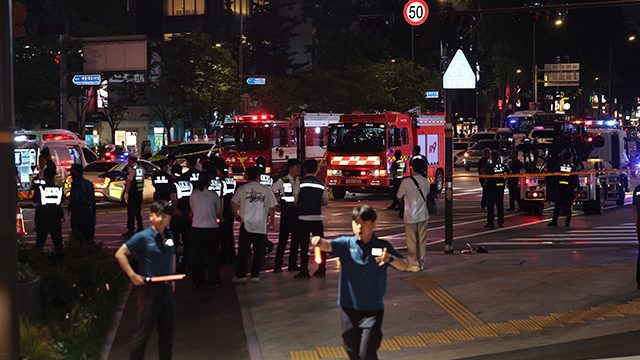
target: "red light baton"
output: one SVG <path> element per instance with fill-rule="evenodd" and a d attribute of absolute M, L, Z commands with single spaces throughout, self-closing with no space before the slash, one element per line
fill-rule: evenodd
<path fill-rule="evenodd" d="M 322 262 L 321 251 L 320 247 L 316 246 L 314 250 L 314 261 L 317 263 L 315 264 L 319 264 Z"/>
<path fill-rule="evenodd" d="M 145 280 L 146 283 L 153 283 L 157 282 L 170 281 L 181 280 L 185 278 L 187 276 L 184 274 L 177 274 L 175 275 L 158 276 L 154 277 L 146 277 Z"/>

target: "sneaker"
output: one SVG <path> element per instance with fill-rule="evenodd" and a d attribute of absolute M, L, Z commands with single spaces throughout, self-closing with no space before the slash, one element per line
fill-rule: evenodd
<path fill-rule="evenodd" d="M 296 265 L 297 266 L 289 266 L 287 270 L 290 271 L 300 271 L 300 267 Z"/>
<path fill-rule="evenodd" d="M 420 268 L 419 266 L 411 266 L 405 271 L 410 272 L 416 273 L 422 270 Z"/>
<path fill-rule="evenodd" d="M 549 223 L 548 222 L 548 226 L 558 226 L 558 223 L 554 221 L 553 221 Z"/>
<path fill-rule="evenodd" d="M 248 282 L 246 277 L 239 278 L 234 276 L 231 280 L 232 283 L 240 284 Z"/>
<path fill-rule="evenodd" d="M 499 229 L 500 228 L 504 228 L 504 224 L 498 224 Z"/>
<path fill-rule="evenodd" d="M 492 224 L 488 224 L 490 223 L 487 224 L 483 227 L 493 229 L 496 227 Z"/>
<path fill-rule="evenodd" d="M 260 278 L 258 277 L 252 277 L 250 281 L 253 283 L 256 283 L 260 281 Z"/>
<path fill-rule="evenodd" d="M 298 274 L 294 275 L 294 279 L 310 279 L 310 276 L 308 272 L 299 272 Z"/>
<path fill-rule="evenodd" d="M 326 270 L 322 270 L 318 269 L 313 274 L 314 277 L 326 277 Z"/>
<path fill-rule="evenodd" d="M 274 268 L 273 271 L 273 273 L 282 273 L 282 269 L 280 268 Z"/>
<path fill-rule="evenodd" d="M 274 247 L 274 243 L 269 241 L 267 241 L 266 248 L 266 252 L 267 254 L 271 253 Z"/>
<path fill-rule="evenodd" d="M 565 222 L 566 227 L 570 227 L 570 222 Z"/>

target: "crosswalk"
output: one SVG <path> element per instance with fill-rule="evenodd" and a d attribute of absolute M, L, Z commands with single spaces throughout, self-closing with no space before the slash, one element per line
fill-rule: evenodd
<path fill-rule="evenodd" d="M 491 245 L 495 246 L 498 245 L 532 246 L 539 245 L 638 245 L 638 236 L 635 231 L 635 223 L 624 223 L 616 226 L 602 226 L 586 230 L 572 230 L 561 233 L 547 233 L 541 234 L 531 237 L 517 237 L 502 241 L 494 241 L 478 242 L 474 245 L 482 246 Z"/>

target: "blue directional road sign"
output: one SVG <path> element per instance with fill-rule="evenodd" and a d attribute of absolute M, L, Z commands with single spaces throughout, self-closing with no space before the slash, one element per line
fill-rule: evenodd
<path fill-rule="evenodd" d="M 439 92 L 437 91 L 429 91 L 425 92 L 425 97 L 428 99 L 435 99 L 439 98 Z"/>
<path fill-rule="evenodd" d="M 78 85 L 100 85 L 101 83 L 101 75 L 97 74 L 99 75 L 75 75 L 72 80 L 73 84 Z"/>
<path fill-rule="evenodd" d="M 252 85 L 266 85 L 266 78 L 248 78 L 247 80 L 247 84 Z"/>

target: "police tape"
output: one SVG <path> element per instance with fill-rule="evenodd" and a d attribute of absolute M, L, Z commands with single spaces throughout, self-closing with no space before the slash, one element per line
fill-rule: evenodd
<path fill-rule="evenodd" d="M 633 169 L 619 169 L 613 170 L 587 170 L 583 171 L 561 172 L 530 173 L 518 174 L 510 174 L 488 175 L 454 175 L 453 178 L 508 178 L 531 177 L 538 177 L 557 176 L 578 175 L 597 174 L 616 173 L 637 171 Z M 606 175 L 602 177 L 612 177 L 619 176 L 619 174 L 614 174 L 612 175 Z"/>

